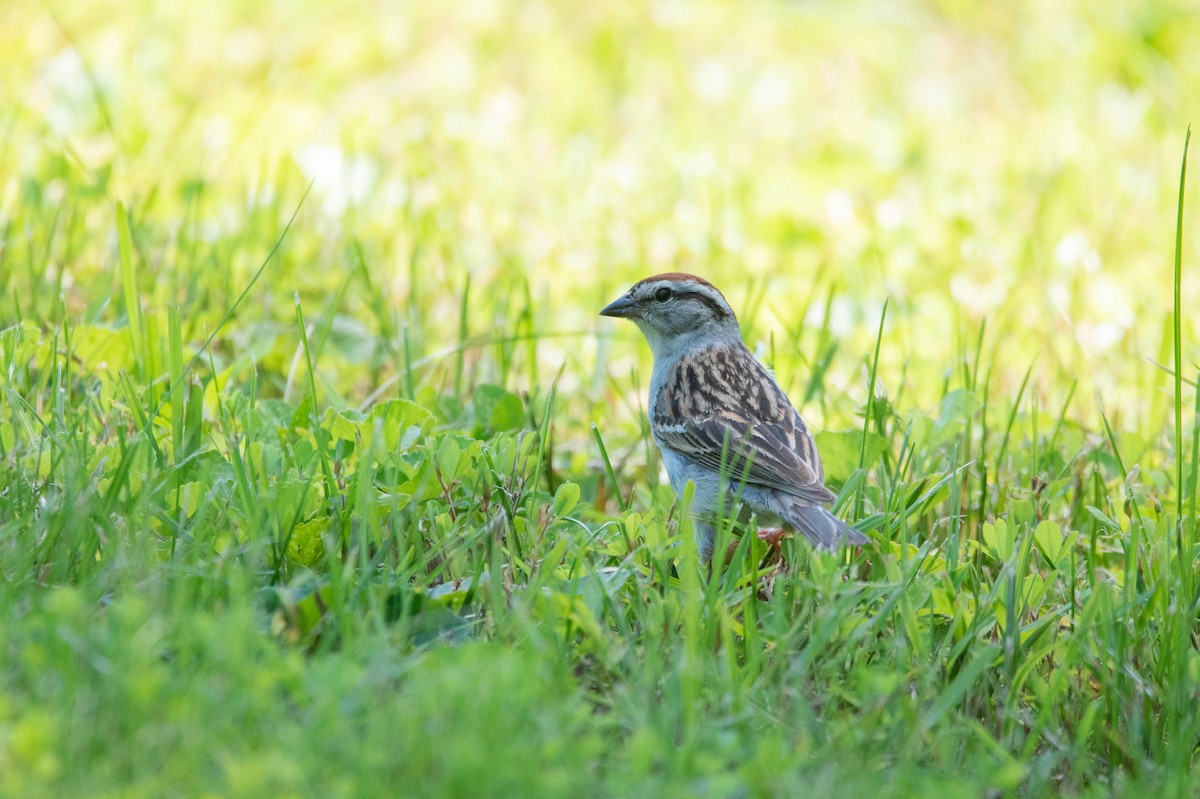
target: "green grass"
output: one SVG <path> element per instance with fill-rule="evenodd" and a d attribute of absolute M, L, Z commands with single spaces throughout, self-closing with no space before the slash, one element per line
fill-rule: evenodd
<path fill-rule="evenodd" d="M 618 3 L 599 9 L 530 2 L 413 5 L 15 3 L 0 12 L 0 514 L 0 796 L 626 796 L 1193 795 L 1200 724 L 1196 488 L 1200 457 L 1197 241 L 1186 207 L 1185 132 L 1200 98 L 1200 13 L 1173 2 L 727 4 Z M 665 483 L 644 416 L 650 355 L 634 329 L 595 317 L 633 279 L 670 268 L 700 272 L 725 289 L 747 336 L 815 427 L 839 508 L 875 539 L 860 552 L 822 555 L 787 541 L 788 569 L 774 569 L 756 537 L 739 538 L 730 563 L 700 570 L 688 520 Z"/>

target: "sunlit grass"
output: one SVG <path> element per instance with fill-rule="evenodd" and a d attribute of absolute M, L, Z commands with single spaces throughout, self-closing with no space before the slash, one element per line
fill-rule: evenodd
<path fill-rule="evenodd" d="M 141 795 L 821 795 L 1194 793 L 1193 750 L 1199 734 L 1195 527 L 1198 256 L 1180 165 L 1189 114 L 1200 99 L 1200 13 L 1186 4 L 695 4 L 626 2 L 597 7 L 507 2 L 414 5 L 14 3 L 0 11 L 0 564 L 0 795 Z M 595 312 L 637 277 L 672 268 L 700 272 L 724 289 L 754 347 L 815 427 L 840 512 L 871 532 L 871 547 L 833 557 L 787 541 L 785 571 L 752 535 L 732 541 L 730 561 L 699 571 L 686 520 L 664 482 L 644 418 L 650 355 L 634 330 L 602 323 Z"/>

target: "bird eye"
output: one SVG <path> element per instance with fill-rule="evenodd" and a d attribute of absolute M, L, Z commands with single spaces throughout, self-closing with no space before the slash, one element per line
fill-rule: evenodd
<path fill-rule="evenodd" d="M 671 298 L 672 294 L 671 289 L 664 287 L 657 290 L 654 296 L 658 302 L 665 302 Z"/>

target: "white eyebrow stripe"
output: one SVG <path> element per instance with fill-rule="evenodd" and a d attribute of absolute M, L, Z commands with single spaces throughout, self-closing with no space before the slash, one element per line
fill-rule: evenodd
<path fill-rule="evenodd" d="M 630 296 L 640 296 L 647 299 L 653 297 L 654 293 L 663 288 L 674 289 L 680 297 L 691 297 L 707 304 L 718 317 L 737 317 L 721 292 L 715 286 L 690 276 L 686 277 L 670 277 L 648 278 L 640 282 L 630 289 Z"/>

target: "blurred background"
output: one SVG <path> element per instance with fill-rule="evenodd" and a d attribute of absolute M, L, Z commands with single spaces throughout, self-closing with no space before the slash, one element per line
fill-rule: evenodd
<path fill-rule="evenodd" d="M 0 796 L 370 796 L 418 783 L 415 794 L 458 796 L 1190 796 L 1200 725 L 1196 646 L 1193 389 L 1174 399 L 1172 298 L 1179 170 L 1188 122 L 1200 122 L 1200 4 L 1194 0 L 900 0 L 885 2 L 203 0 L 0 0 L 0 609 Z M 662 479 L 644 415 L 651 354 L 635 327 L 596 316 L 635 280 L 667 269 L 698 272 L 725 290 L 752 349 L 771 365 L 813 429 L 842 513 L 875 541 L 843 562 L 787 540 L 782 561 L 750 535 L 708 580 L 691 562 L 688 526 Z M 1195 159 L 1184 223 L 1181 350 L 1189 381 L 1200 369 L 1200 166 Z"/>
<path fill-rule="evenodd" d="M 0 5 L 0 316 L 54 326 L 65 317 L 99 329 L 122 323 L 117 282 L 116 201 L 123 201 L 135 223 L 139 284 L 147 312 L 177 304 L 193 348 L 210 332 L 258 268 L 311 182 L 312 189 L 276 259 L 216 341 L 216 367 L 284 395 L 298 354 L 292 296 L 333 331 L 320 360 L 320 388 L 332 404 L 359 405 L 408 380 L 449 399 L 477 381 L 499 382 L 516 391 L 543 390 L 562 367 L 560 394 L 582 414 L 637 418 L 634 386 L 648 375 L 649 355 L 633 328 L 598 320 L 596 311 L 640 276 L 675 269 L 700 273 L 724 289 L 759 354 L 775 365 L 786 388 L 799 392 L 820 363 L 828 367 L 809 412 L 819 426 L 856 424 L 883 304 L 888 301 L 877 388 L 905 408 L 933 412 L 946 387 L 982 363 L 992 391 L 1011 399 L 1027 370 L 1042 407 L 1059 407 L 1078 379 L 1071 416 L 1094 420 L 1096 391 L 1122 427 L 1155 435 L 1167 418 L 1169 377 L 1150 361 L 1168 362 L 1175 213 L 1184 135 L 1200 101 L 1200 5 L 1184 1 L 687 3 L 664 0 L 582 4 L 516 0 L 445 2 L 7 2 Z M 1200 299 L 1197 240 L 1185 241 L 1184 307 Z M 1185 363 L 1196 362 L 1195 319 L 1185 320 Z M 120 366 L 120 353 L 108 352 L 96 368 Z"/>

